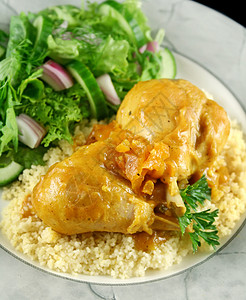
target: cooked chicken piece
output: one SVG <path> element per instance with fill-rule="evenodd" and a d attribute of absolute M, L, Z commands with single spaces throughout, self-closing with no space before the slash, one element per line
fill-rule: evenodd
<path fill-rule="evenodd" d="M 117 121 L 123 128 L 143 137 L 153 143 L 163 143 L 169 147 L 170 156 L 165 162 L 165 169 L 163 173 L 163 178 L 169 178 L 174 177 L 180 180 L 188 177 L 198 170 L 205 168 L 213 162 L 224 146 L 229 134 L 230 128 L 230 124 L 226 113 L 223 108 L 213 101 L 208 99 L 202 91 L 188 81 L 184 80 L 175 80 L 161 79 L 137 83 L 133 88 L 126 96 L 117 114 Z"/>
<path fill-rule="evenodd" d="M 185 208 L 183 201 L 180 196 L 177 182 L 189 178 L 196 173 L 200 173 L 195 177 L 200 177 L 213 162 L 224 146 L 230 132 L 230 124 L 226 113 L 222 107 L 212 100 L 208 99 L 201 90 L 186 80 L 174 80 L 162 79 L 139 82 L 126 96 L 118 111 L 116 121 L 124 129 L 129 131 L 139 138 L 143 137 L 147 146 L 139 145 L 146 150 L 143 158 L 138 154 L 133 159 L 123 147 L 124 163 L 118 164 L 118 172 L 132 183 L 132 188 L 137 192 L 152 193 L 155 181 L 160 178 L 168 187 L 165 197 L 169 208 L 173 207 L 178 215 L 184 214 Z M 89 138 L 88 143 L 113 137 L 112 133 L 116 126 L 113 122 L 108 125 L 96 125 Z M 134 147 L 131 142 L 130 149 Z M 126 144 L 127 138 L 122 144 Z M 128 164 L 132 167 L 127 168 Z M 153 183 L 151 188 L 151 179 Z"/>
<path fill-rule="evenodd" d="M 53 166 L 33 190 L 32 199 L 33 205 L 39 217 L 48 225 L 59 232 L 69 234 L 97 231 L 132 233 L 143 231 L 151 233 L 152 229 L 161 230 L 180 230 L 176 217 L 184 214 L 185 206 L 179 194 L 178 181 L 189 179 L 192 175 L 205 172 L 223 148 L 229 134 L 230 127 L 228 118 L 223 108 L 213 101 L 206 98 L 205 94 L 189 82 L 184 80 L 171 80 L 163 79 L 140 82 L 128 93 L 120 107 L 116 120 L 108 125 L 96 125 L 87 141 L 87 145 L 82 147 L 69 158 Z M 156 208 L 165 206 L 163 214 Z"/>
<path fill-rule="evenodd" d="M 192 175 L 198 171 L 201 175 L 210 166 L 223 148 L 227 140 L 230 129 L 230 124 L 225 110 L 215 102 L 207 98 L 205 94 L 198 88 L 186 80 L 174 80 L 162 79 L 138 83 L 126 96 L 117 114 L 117 122 L 125 129 L 129 130 L 135 134 L 142 136 L 152 143 L 157 148 L 159 144 L 168 146 L 169 152 L 169 157 L 159 162 L 159 170 L 163 170 L 161 174 L 148 166 L 146 175 L 156 178 L 161 178 L 161 180 L 169 185 L 168 193 L 169 203 L 173 202 L 178 206 L 182 205 L 177 185 L 177 181 L 189 178 Z"/>
<path fill-rule="evenodd" d="M 49 170 L 47 174 L 43 176 L 32 192 L 32 200 L 33 206 L 39 216 L 45 223 L 58 232 L 69 235 L 96 231 L 119 232 L 131 234 L 142 230 L 152 234 L 152 228 L 162 228 L 162 230 L 180 230 L 177 222 L 174 218 L 160 219 L 158 216 L 158 224 L 155 223 L 154 204 L 147 201 L 142 197 L 133 192 L 128 181 L 105 168 L 103 162 L 105 157 L 110 150 L 111 145 L 101 141 L 88 146 L 82 147 L 70 157 L 52 166 Z"/>

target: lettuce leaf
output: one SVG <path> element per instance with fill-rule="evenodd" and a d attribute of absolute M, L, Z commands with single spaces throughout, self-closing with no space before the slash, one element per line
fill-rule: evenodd
<path fill-rule="evenodd" d="M 114 40 L 110 35 L 104 42 L 99 46 L 95 54 L 95 61 L 90 61 L 89 64 L 96 77 L 104 73 L 112 73 L 115 75 L 119 74 L 126 73 L 128 68 L 128 60 L 127 62 L 129 47 L 129 43 L 124 40 L 120 41 Z"/>
<path fill-rule="evenodd" d="M 0 111 L 0 155 L 1 157 L 2 153 L 8 150 L 13 147 L 15 151 L 17 151 L 18 145 L 18 130 L 15 113 L 14 106 L 16 105 L 15 96 L 15 92 L 9 83 L 7 83 L 1 87 L 2 91 L 0 97 L 0 104 L 1 102 Z M 10 144 L 11 142 L 12 146 L 11 148 Z"/>
<path fill-rule="evenodd" d="M 41 143 L 46 147 L 62 139 L 72 142 L 72 134 L 75 124 L 84 118 L 90 117 L 90 109 L 84 90 L 78 84 L 74 84 L 74 86 L 69 89 L 57 92 L 46 86 L 44 90 L 44 96 L 40 99 L 36 99 L 32 98 L 32 100 L 25 98 L 22 99 L 22 104 L 17 107 L 17 113 L 25 113 L 44 126 L 47 130 L 47 134 Z"/>
<path fill-rule="evenodd" d="M 44 92 L 44 85 L 42 81 L 37 78 L 40 77 L 42 75 L 43 71 L 42 69 L 39 69 L 33 73 L 27 78 L 23 80 L 18 88 L 17 93 L 20 99 L 25 98 L 27 98 L 31 101 L 29 102 L 34 102 L 42 97 Z"/>
<path fill-rule="evenodd" d="M 6 57 L 10 57 L 15 50 L 23 41 L 27 39 L 33 44 L 35 40 L 36 30 L 33 25 L 29 21 L 27 16 L 23 13 L 19 14 L 21 15 L 11 17 L 9 39 L 6 53 Z"/>
<path fill-rule="evenodd" d="M 18 87 L 22 80 L 28 77 L 32 73 L 34 69 L 42 64 L 44 60 L 47 55 L 47 51 L 40 52 L 40 50 L 34 47 L 36 41 L 36 37 L 37 31 L 28 18 L 24 13 L 19 14 L 21 15 L 11 17 L 9 39 L 6 51 L 6 58 L 1 61 L 1 66 L 4 66 L 4 68 L 0 68 L 0 82 L 6 78 L 11 81 L 12 87 Z"/>
<path fill-rule="evenodd" d="M 58 62 L 65 64 L 74 59 L 81 61 L 88 66 L 95 76 L 98 76 L 104 73 L 122 74 L 127 72 L 128 66 L 129 43 L 125 40 L 115 40 L 111 35 L 105 36 L 99 32 L 94 33 L 94 29 L 88 27 L 82 28 L 76 28 L 76 30 L 68 29 L 68 31 L 61 34 L 70 38 L 65 40 L 60 37 L 48 36 L 48 42 L 49 56 Z"/>
<path fill-rule="evenodd" d="M 4 32 L 4 31 L 0 29 L 0 60 L 2 60 L 3 59 L 5 55 L 7 42 L 8 38 L 8 34 Z"/>
<path fill-rule="evenodd" d="M 139 60 L 140 66 L 141 64 L 142 71 L 140 79 L 142 81 L 151 80 L 149 79 L 157 78 L 160 70 L 161 60 L 160 54 L 147 51 L 145 51 L 141 56 Z"/>
<path fill-rule="evenodd" d="M 67 22 L 69 26 L 75 26 L 79 25 L 81 21 L 80 18 L 81 13 L 81 9 L 75 6 L 68 4 L 66 5 L 59 5 L 50 7 L 41 11 L 37 14 L 37 16 L 41 15 L 47 17 L 52 20 L 54 24 L 56 28 L 64 22 Z"/>
<path fill-rule="evenodd" d="M 8 154 L 8 157 L 11 157 L 11 159 L 20 164 L 26 169 L 30 169 L 32 165 L 44 165 L 45 163 L 43 159 L 44 154 L 47 152 L 48 148 L 42 147 L 44 146 L 39 146 L 38 148 L 32 149 L 21 144 L 18 148 L 18 152 L 12 152 Z"/>
<path fill-rule="evenodd" d="M 5 48 L 7 43 L 8 38 L 8 34 L 4 31 L 0 29 L 0 45 L 4 46 Z"/>
<path fill-rule="evenodd" d="M 75 40 L 64 40 L 58 37 L 56 38 L 50 35 L 47 40 L 49 52 L 49 56 L 57 62 L 63 64 L 65 64 L 74 59 L 78 59 L 80 52 L 80 45 L 79 41 Z"/>

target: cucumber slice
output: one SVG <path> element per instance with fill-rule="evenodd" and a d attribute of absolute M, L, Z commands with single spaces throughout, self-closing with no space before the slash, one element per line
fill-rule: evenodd
<path fill-rule="evenodd" d="M 131 41 L 137 44 L 138 48 L 142 46 L 148 42 L 142 30 L 137 21 L 129 11 L 120 3 L 112 0 L 110 0 L 103 2 L 99 7 L 99 13 L 106 16 L 109 15 L 115 19 L 120 24 L 122 29 L 127 33 Z"/>
<path fill-rule="evenodd" d="M 34 46 L 37 50 L 44 51 L 47 47 L 47 40 L 48 36 L 52 34 L 52 31 L 53 25 L 50 19 L 47 18 L 43 16 L 38 16 L 35 20 L 33 24 L 34 26 L 37 30 L 37 34 Z"/>
<path fill-rule="evenodd" d="M 68 70 L 71 74 L 76 80 L 84 89 L 87 95 L 90 104 L 92 116 L 93 117 L 99 120 L 100 120 L 107 117 L 108 115 L 108 111 L 106 102 L 103 94 L 95 78 L 92 73 L 86 65 L 79 61 L 73 61 L 66 66 Z"/>
<path fill-rule="evenodd" d="M 162 60 L 161 68 L 159 74 L 158 73 L 158 78 L 165 78 L 174 79 L 176 75 L 176 62 L 174 57 L 172 53 L 169 49 L 166 48 L 160 51 L 160 55 Z"/>
<path fill-rule="evenodd" d="M 17 178 L 22 171 L 23 171 L 24 167 L 21 165 L 13 161 L 10 164 L 5 167 L 0 168 L 0 186 L 4 186 L 10 183 Z"/>

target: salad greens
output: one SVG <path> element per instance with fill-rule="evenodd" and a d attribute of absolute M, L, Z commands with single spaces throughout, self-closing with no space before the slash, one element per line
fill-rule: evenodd
<path fill-rule="evenodd" d="M 46 86 L 43 91 L 43 97 L 35 100 L 28 97 L 23 97 L 22 102 L 16 108 L 16 113 L 25 113 L 43 125 L 48 129 L 46 135 L 42 141 L 42 145 L 47 147 L 58 140 L 65 139 L 72 143 L 72 137 L 71 133 L 76 121 L 77 123 L 83 118 L 88 118 L 90 115 L 90 109 L 88 101 L 80 101 L 85 98 L 85 93 L 81 86 L 76 83 L 69 89 L 62 90 L 58 93 L 51 88 Z"/>
<path fill-rule="evenodd" d="M 116 93 L 121 101 L 129 90 L 139 81 L 163 77 L 175 78 L 176 67 L 174 58 L 169 50 L 158 48 L 164 36 L 164 30 L 160 30 L 154 40 L 151 36 L 151 31 L 146 18 L 141 9 L 141 3 L 137 0 L 126 0 L 122 3 L 111 0 L 106 0 L 100 4 L 96 2 L 88 3 L 87 8 L 68 5 L 60 5 L 48 8 L 36 13 L 21 13 L 11 18 L 8 34 L 0 29 L 0 169 L 5 168 L 13 161 L 26 168 L 30 167 L 31 163 L 41 164 L 40 157 L 48 147 L 55 145 L 62 139 L 72 142 L 72 135 L 75 124 L 85 118 L 105 119 L 116 113 L 119 106 L 110 102 L 105 93 L 101 91 L 96 81 L 98 77 L 105 74 L 109 75 Z M 25 135 L 38 138 L 38 132 L 45 130 L 46 135 L 35 144 L 40 145 L 35 149 L 30 149 L 24 145 Z M 24 116 L 23 120 L 17 124 L 18 116 Z M 72 86 L 68 86 L 68 81 L 72 79 Z M 30 125 L 30 132 L 24 131 Z M 18 124 L 26 124 L 24 129 Z M 56 81 L 56 88 L 51 84 Z M 47 65 L 48 60 L 53 63 Z M 20 134 L 23 137 L 20 142 Z M 78 69 L 81 65 L 83 70 Z"/>
<path fill-rule="evenodd" d="M 3 31 L 0 28 L 0 60 L 4 57 L 6 49 L 6 46 L 8 38 L 8 34 Z"/>

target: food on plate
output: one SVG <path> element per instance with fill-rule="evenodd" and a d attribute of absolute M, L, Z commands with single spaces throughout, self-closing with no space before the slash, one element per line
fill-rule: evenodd
<path fill-rule="evenodd" d="M 176 65 L 174 57 L 168 48 L 160 46 L 164 37 L 164 30 L 160 29 L 153 38 L 146 17 L 141 9 L 141 4 L 138 0 L 119 2 L 110 0 L 99 3 L 95 2 L 88 4 L 87 8 L 70 5 L 59 5 L 47 8 L 36 13 L 21 13 L 11 18 L 8 34 L 0 29 L 0 171 L 5 174 L 4 178 L 0 178 L 0 186 L 4 186 L 17 179 L 20 173 L 33 164 L 39 165 L 44 163 L 42 158 L 44 153 L 51 147 L 56 146 L 59 141 L 65 139 L 72 143 L 72 137 L 76 124 L 84 119 L 91 118 L 99 120 L 109 118 L 115 114 L 126 93 L 139 81 L 157 78 L 174 78 L 176 73 Z"/>
<path fill-rule="evenodd" d="M 55 271 L 74 274 L 105 275 L 120 278 L 144 276 L 148 270 L 165 269 L 181 262 L 184 257 L 195 252 L 216 250 L 220 243 L 220 239 L 230 234 L 246 209 L 246 148 L 242 130 L 236 121 L 229 119 L 226 112 L 214 99 L 187 80 L 176 78 L 176 65 L 174 57 L 169 49 L 160 47 L 164 36 L 164 31 L 160 29 L 153 39 L 139 1 L 127 0 L 122 3 L 108 0 L 101 3 L 91 3 L 86 9 L 68 5 L 53 6 L 37 13 L 20 14 L 11 18 L 9 34 L 0 30 L 0 186 L 4 186 L 1 198 L 11 201 L 2 212 L 1 230 L 15 248 L 43 266 Z"/>
<path fill-rule="evenodd" d="M 118 232 L 131 234 L 144 231 L 152 235 L 153 229 L 164 230 L 180 230 L 177 217 L 183 216 L 186 210 L 184 202 L 179 191 L 178 183 L 182 181 L 187 184 L 192 175 L 200 178 L 212 164 L 226 143 L 230 129 L 229 119 L 224 109 L 212 100 L 207 99 L 204 93 L 186 80 L 176 80 L 160 79 L 140 82 L 128 93 L 118 111 L 116 120 L 106 125 L 96 125 L 88 139 L 87 144 L 83 146 L 70 157 L 52 166 L 34 189 L 31 197 L 34 208 L 40 218 L 53 229 L 63 234 L 76 234 L 95 231 Z M 162 208 L 163 214 L 158 206 Z"/>
<path fill-rule="evenodd" d="M 219 245 L 219 238 L 229 235 L 246 208 L 245 186 L 246 148 L 241 129 L 234 121 L 229 120 L 224 109 L 193 84 L 185 80 L 175 80 L 161 79 L 137 83 L 129 92 L 122 103 L 115 118 L 110 122 L 84 121 L 76 127 L 73 145 L 61 140 L 58 147 L 49 150 L 44 156 L 45 166 L 32 166 L 30 170 L 26 169 L 16 182 L 4 192 L 4 198 L 12 200 L 3 212 L 2 231 L 16 248 L 41 264 L 53 270 L 61 272 L 95 275 L 107 275 L 122 278 L 145 275 L 148 269 L 166 269 L 173 265 L 181 262 L 183 257 L 197 251 L 210 251 Z M 129 104 L 134 99 L 137 105 Z"/>

